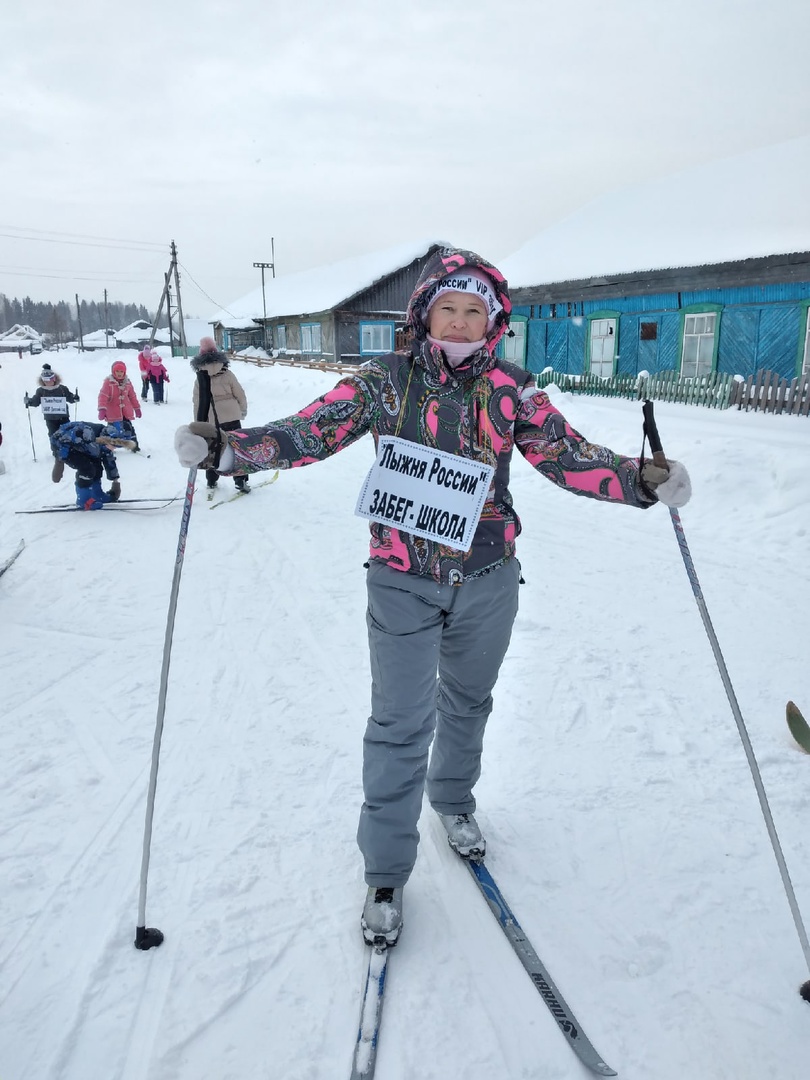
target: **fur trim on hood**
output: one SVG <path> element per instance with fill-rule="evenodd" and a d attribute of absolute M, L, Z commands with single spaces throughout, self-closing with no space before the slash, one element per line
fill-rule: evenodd
<path fill-rule="evenodd" d="M 190 365 L 193 371 L 197 372 L 205 368 L 210 364 L 218 364 L 223 368 L 229 368 L 229 361 L 226 355 L 218 350 L 202 352 L 190 360 Z"/>

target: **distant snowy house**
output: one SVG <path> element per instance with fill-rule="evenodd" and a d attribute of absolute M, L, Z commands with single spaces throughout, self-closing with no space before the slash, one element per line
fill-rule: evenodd
<path fill-rule="evenodd" d="M 82 344 L 85 350 L 91 351 L 108 348 L 116 348 L 115 330 L 109 329 L 100 329 L 82 336 Z"/>
<path fill-rule="evenodd" d="M 8 330 L 0 335 L 0 351 L 17 351 L 22 350 L 31 353 L 42 352 L 43 346 L 42 336 L 30 326 L 23 324 L 15 324 Z"/>
<path fill-rule="evenodd" d="M 225 349 L 264 348 L 269 352 L 353 362 L 394 350 L 397 344 L 397 334 L 403 330 L 407 304 L 416 282 L 428 258 L 442 244 L 424 241 L 407 244 L 357 257 L 319 268 L 265 280 L 264 295 L 261 286 L 214 316 L 211 321 L 218 344 Z"/>
<path fill-rule="evenodd" d="M 204 319 L 190 318 L 184 318 L 183 322 L 187 351 L 189 357 L 195 356 L 199 350 L 199 344 L 202 337 L 214 335 L 211 323 Z M 175 327 L 173 351 L 173 356 L 183 356 L 182 346 L 179 341 L 179 333 Z"/>
<path fill-rule="evenodd" d="M 152 324 L 145 320 L 137 320 L 115 333 L 115 348 L 140 349 L 149 342 L 152 335 Z M 170 344 L 170 337 L 168 328 L 163 328 L 155 331 L 153 344 L 166 345 Z"/>
<path fill-rule="evenodd" d="M 514 309 L 511 324 L 513 336 L 504 341 L 505 354 L 537 373 L 548 367 L 567 374 L 590 372 L 603 376 L 672 370 L 687 378 L 715 371 L 746 376 L 771 369 L 787 379 L 810 369 L 810 206 L 804 196 L 810 168 L 810 137 L 804 137 L 689 169 L 664 178 L 606 194 L 548 228 L 499 265 L 509 282 Z"/>

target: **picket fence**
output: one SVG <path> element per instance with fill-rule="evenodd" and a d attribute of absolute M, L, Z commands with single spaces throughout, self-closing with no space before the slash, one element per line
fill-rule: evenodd
<path fill-rule="evenodd" d="M 631 400 L 656 400 L 724 409 L 735 407 L 739 410 L 810 416 L 810 372 L 788 381 L 772 371 L 763 371 L 745 380 L 727 374 L 715 373 L 699 378 L 681 378 L 673 371 L 665 371 L 644 377 L 621 375 L 605 378 L 591 374 L 568 375 L 547 369 L 536 377 L 540 389 L 553 383 L 562 391 L 593 396 L 621 397 Z M 320 370 L 343 374 L 355 372 L 359 365 L 325 360 L 308 360 L 297 357 L 264 357 L 236 356 L 232 358 L 261 367 L 277 365 Z"/>
<path fill-rule="evenodd" d="M 810 372 L 788 381 L 774 372 L 764 371 L 743 381 L 732 375 L 717 373 L 697 378 L 680 378 L 674 371 L 664 371 L 645 377 L 622 375 L 605 378 L 590 374 L 566 375 L 546 369 L 537 379 L 540 388 L 553 383 L 563 391 L 594 396 L 621 397 L 632 400 L 648 399 L 725 409 L 735 407 L 739 409 L 808 416 L 810 412 Z"/>

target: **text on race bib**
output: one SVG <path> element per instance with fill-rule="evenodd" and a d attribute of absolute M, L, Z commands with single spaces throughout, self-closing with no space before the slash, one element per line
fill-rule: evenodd
<path fill-rule="evenodd" d="M 379 441 L 377 457 L 361 489 L 355 512 L 359 516 L 462 551 L 469 550 L 495 471 L 491 465 L 419 445 L 394 436 L 382 436 Z"/>

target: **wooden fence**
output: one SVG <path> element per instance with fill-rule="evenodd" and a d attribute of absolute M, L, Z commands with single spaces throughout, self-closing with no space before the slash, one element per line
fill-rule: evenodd
<path fill-rule="evenodd" d="M 563 391 L 594 396 L 620 397 L 632 400 L 657 400 L 724 409 L 734 407 L 739 409 L 810 416 L 810 372 L 789 381 L 770 371 L 761 372 L 743 381 L 731 375 L 718 373 L 691 379 L 679 378 L 674 371 L 664 371 L 642 378 L 630 375 L 621 375 L 605 378 L 591 374 L 567 375 L 547 369 L 536 377 L 540 388 L 553 383 Z M 296 358 L 233 356 L 238 360 L 261 367 L 279 365 L 348 374 L 356 372 L 359 365 L 331 361 Z"/>
<path fill-rule="evenodd" d="M 260 367 L 277 365 L 347 374 L 354 374 L 358 369 L 359 365 L 334 361 L 316 360 L 310 360 L 297 357 L 266 357 L 244 356 L 229 353 L 229 359 L 234 359 Z"/>
<path fill-rule="evenodd" d="M 774 372 L 761 372 L 743 381 L 732 375 L 717 373 L 698 378 L 685 379 L 670 370 L 642 378 L 626 375 L 603 378 L 592 374 L 567 375 L 547 370 L 538 376 L 538 385 L 543 387 L 553 383 L 563 391 L 596 396 L 621 397 L 631 400 L 651 399 L 724 409 L 733 408 L 810 416 L 810 373 L 791 380 L 784 379 Z"/>
<path fill-rule="evenodd" d="M 810 372 L 791 380 L 783 379 L 774 372 L 766 371 L 750 377 L 744 382 L 737 382 L 730 403 L 740 409 L 810 416 Z"/>

